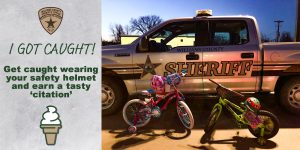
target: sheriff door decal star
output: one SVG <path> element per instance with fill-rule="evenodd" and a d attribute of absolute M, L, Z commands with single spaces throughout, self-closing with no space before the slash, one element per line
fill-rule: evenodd
<path fill-rule="evenodd" d="M 145 76 L 146 74 L 151 73 L 152 75 L 156 75 L 155 68 L 159 66 L 161 63 L 152 63 L 149 56 L 148 54 L 147 57 L 145 64 L 139 64 L 137 65 L 143 69 L 143 73 L 141 74 L 141 78 Z"/>

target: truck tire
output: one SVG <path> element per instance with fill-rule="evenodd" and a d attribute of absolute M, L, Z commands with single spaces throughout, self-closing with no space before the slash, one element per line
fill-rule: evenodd
<path fill-rule="evenodd" d="M 109 115 L 114 113 L 118 111 L 121 107 L 123 103 L 126 98 L 125 92 L 120 83 L 121 82 L 117 80 L 112 78 L 102 76 L 102 94 L 101 98 L 102 106 L 102 114 L 105 115 Z"/>
<path fill-rule="evenodd" d="M 290 112 L 295 114 L 300 115 L 300 77 L 295 77 L 290 79 L 285 82 L 280 90 L 280 103 Z"/>

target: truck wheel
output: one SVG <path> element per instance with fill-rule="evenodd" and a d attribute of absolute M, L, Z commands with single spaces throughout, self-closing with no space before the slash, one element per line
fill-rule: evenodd
<path fill-rule="evenodd" d="M 295 114 L 296 114 L 300 115 L 300 77 L 296 77 L 292 78 L 285 83 L 283 85 L 280 91 L 280 101 L 283 106 L 289 111 Z"/>
<path fill-rule="evenodd" d="M 101 99 L 102 103 L 102 111 L 103 115 L 109 115 L 114 113 L 117 112 L 122 105 L 124 101 L 125 97 L 124 90 L 118 81 L 114 79 L 106 77 L 103 77 L 102 80 L 102 95 Z"/>

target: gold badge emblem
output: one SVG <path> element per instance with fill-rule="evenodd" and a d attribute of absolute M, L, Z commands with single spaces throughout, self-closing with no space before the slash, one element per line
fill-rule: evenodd
<path fill-rule="evenodd" d="M 59 8 L 55 7 L 47 7 L 40 9 L 38 12 L 39 19 L 41 23 L 41 24 L 46 31 L 51 35 L 52 34 L 57 30 L 61 23 L 63 18 L 63 10 Z"/>
<path fill-rule="evenodd" d="M 156 75 L 155 68 L 159 66 L 161 64 L 159 63 L 152 63 L 150 58 L 148 54 L 147 57 L 145 64 L 137 64 L 139 67 L 143 69 L 143 73 L 141 74 L 141 78 L 145 76 L 145 75 L 149 73 L 153 75 Z"/>

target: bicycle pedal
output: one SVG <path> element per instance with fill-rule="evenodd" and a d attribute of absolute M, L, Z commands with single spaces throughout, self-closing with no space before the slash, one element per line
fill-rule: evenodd
<path fill-rule="evenodd" d="M 263 145 L 265 145 L 267 141 L 265 138 L 261 137 L 260 136 L 257 140 L 257 143 L 262 146 Z"/>
<path fill-rule="evenodd" d="M 243 126 L 244 125 L 238 122 L 237 123 L 238 128 L 242 128 Z"/>

